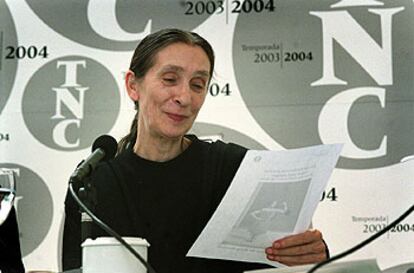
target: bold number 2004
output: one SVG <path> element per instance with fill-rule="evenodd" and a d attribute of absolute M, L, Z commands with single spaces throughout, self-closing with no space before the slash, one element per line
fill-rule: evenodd
<path fill-rule="evenodd" d="M 266 0 L 268 1 L 262 0 L 246 0 L 243 2 L 239 0 L 233 0 L 231 4 L 235 4 L 234 8 L 232 9 L 232 13 L 240 13 L 244 12 L 245 13 L 249 13 L 253 11 L 258 13 L 263 11 L 265 10 L 272 11 L 272 13 L 275 9 L 274 1 L 272 0 Z"/>
<path fill-rule="evenodd" d="M 48 53 L 47 46 L 44 46 L 40 49 L 34 46 L 24 47 L 25 46 L 21 46 L 15 47 L 9 46 L 5 48 L 7 52 L 5 58 L 8 59 L 19 59 L 28 58 L 33 59 L 37 57 L 47 58 L 48 57 Z"/>
<path fill-rule="evenodd" d="M 307 52 L 300 51 L 302 52 L 286 52 L 284 55 L 284 61 L 287 62 L 292 62 L 309 60 L 313 60 L 312 52 Z"/>

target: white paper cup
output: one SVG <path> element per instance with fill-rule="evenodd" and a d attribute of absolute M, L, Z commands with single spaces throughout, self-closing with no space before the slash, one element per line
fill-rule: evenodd
<path fill-rule="evenodd" d="M 82 245 L 82 261 L 83 273 L 112 273 L 116 272 L 129 273 L 146 273 L 147 271 L 142 263 L 120 243 L 114 237 L 100 237 L 94 240 L 90 239 L 85 240 Z M 133 237 L 124 237 L 122 238 L 139 253 L 146 262 L 147 259 L 147 249 L 149 245 L 145 239 Z"/>

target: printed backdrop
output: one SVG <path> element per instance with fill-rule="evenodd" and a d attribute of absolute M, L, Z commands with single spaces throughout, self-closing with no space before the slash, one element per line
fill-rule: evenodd
<path fill-rule="evenodd" d="M 28 269 L 60 270 L 61 241 L 64 199 L 70 174 L 80 160 L 86 157 L 95 138 L 102 134 L 110 134 L 119 139 L 127 133 L 134 111 L 123 85 L 123 77 L 136 44 L 146 35 L 166 27 L 175 27 L 198 32 L 213 44 L 217 57 L 217 68 L 204 106 L 194 127 L 196 135 L 239 143 L 253 149 L 289 149 L 323 143 L 345 143 L 340 159 L 315 215 L 314 226 L 322 230 L 333 254 L 345 250 L 380 230 L 404 211 L 412 204 L 414 193 L 414 160 L 400 163 L 401 159 L 414 153 L 414 4 L 412 0 L 204 0 L 179 1 L 85 0 L 0 0 L 0 167 L 13 167 L 19 172 L 17 205 L 24 262 Z M 352 260 L 376 257 L 382 269 L 414 260 L 414 214 L 387 234 L 347 259 Z"/>

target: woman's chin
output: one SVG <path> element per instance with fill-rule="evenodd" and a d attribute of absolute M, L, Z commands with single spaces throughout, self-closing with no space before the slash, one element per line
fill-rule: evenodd
<path fill-rule="evenodd" d="M 174 129 L 168 130 L 164 130 L 164 132 L 162 134 L 164 137 L 174 139 L 181 139 L 188 131 L 188 129 L 180 129 L 176 128 Z"/>

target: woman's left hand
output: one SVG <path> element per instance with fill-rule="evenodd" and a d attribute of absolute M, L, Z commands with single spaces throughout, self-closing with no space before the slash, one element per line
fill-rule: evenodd
<path fill-rule="evenodd" d="M 276 261 L 289 266 L 317 263 L 327 259 L 327 248 L 322 238 L 322 233 L 318 230 L 308 230 L 299 234 L 293 235 L 274 241 L 271 247 L 266 248 L 265 251 L 268 259 L 272 261 Z"/>

